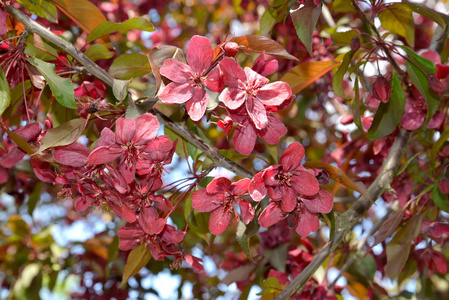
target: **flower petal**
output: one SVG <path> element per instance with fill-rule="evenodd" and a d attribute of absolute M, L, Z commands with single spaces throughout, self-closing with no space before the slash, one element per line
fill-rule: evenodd
<path fill-rule="evenodd" d="M 266 195 L 267 193 L 267 189 L 264 183 L 264 181 L 262 177 L 262 172 L 260 172 L 255 175 L 251 181 L 251 182 L 248 187 L 248 191 L 251 197 L 254 201 L 259 201 L 263 199 Z"/>
<path fill-rule="evenodd" d="M 280 188 L 282 194 L 281 207 L 284 212 L 290 212 L 294 210 L 297 204 L 297 199 L 296 194 L 294 189 L 290 187 L 285 185 L 281 185 Z"/>
<path fill-rule="evenodd" d="M 232 213 L 231 212 L 220 207 L 211 212 L 209 223 L 209 229 L 211 233 L 215 235 L 219 235 L 224 232 L 229 225 L 232 217 Z"/>
<path fill-rule="evenodd" d="M 247 85 L 253 87 L 258 90 L 268 83 L 269 81 L 266 77 L 262 76 L 250 68 L 245 66 L 244 71 L 247 79 L 246 80 Z"/>
<path fill-rule="evenodd" d="M 101 132 L 100 137 L 97 142 L 94 149 L 98 148 L 102 146 L 109 146 L 115 144 L 115 135 L 109 128 L 105 127 Z"/>
<path fill-rule="evenodd" d="M 242 195 L 248 191 L 248 187 L 251 182 L 252 181 L 248 178 L 245 178 L 231 184 L 231 191 L 234 196 L 238 196 Z"/>
<path fill-rule="evenodd" d="M 170 58 L 165 60 L 160 70 L 160 74 L 166 77 L 172 81 L 178 83 L 185 83 L 190 81 L 194 77 L 192 68 L 188 65 L 172 58 Z"/>
<path fill-rule="evenodd" d="M 219 65 L 220 69 L 222 72 L 223 76 L 224 84 L 232 88 L 238 88 L 239 86 L 239 79 L 242 83 L 247 81 L 246 75 L 244 71 L 240 66 L 234 59 L 228 58 L 226 57 L 221 61 Z"/>
<path fill-rule="evenodd" d="M 241 125 L 236 127 L 233 137 L 233 144 L 236 151 L 245 155 L 249 155 L 253 151 L 256 141 L 257 137 L 256 132 L 253 125 L 247 122 L 246 125 Z"/>
<path fill-rule="evenodd" d="M 84 145 L 77 143 L 73 143 L 67 146 L 59 147 L 54 150 L 53 156 L 56 162 L 70 166 L 79 167 L 83 166 L 87 163 L 89 154 L 90 154 L 90 150 Z"/>
<path fill-rule="evenodd" d="M 139 117 L 135 120 L 136 126 L 136 130 L 134 136 L 132 140 L 134 145 L 144 145 L 146 144 L 155 138 L 158 132 L 159 128 L 159 123 L 156 117 L 149 113 L 145 113 Z"/>
<path fill-rule="evenodd" d="M 207 104 L 209 100 L 209 96 L 206 92 L 202 87 L 197 86 L 193 88 L 194 90 L 193 94 L 190 100 L 186 102 L 186 108 L 188 113 L 190 117 L 193 121 L 199 121 L 204 115 L 206 111 Z"/>
<path fill-rule="evenodd" d="M 180 83 L 172 82 L 166 86 L 158 96 L 160 100 L 164 103 L 169 104 L 180 104 L 185 102 L 192 98 L 193 92 L 192 82 Z"/>
<path fill-rule="evenodd" d="M 260 88 L 257 93 L 257 97 L 264 105 L 268 105 L 277 106 L 282 104 L 286 100 L 290 98 L 292 93 L 289 85 L 285 82 L 278 81 L 266 85 Z"/>
<path fill-rule="evenodd" d="M 295 142 L 290 145 L 285 150 L 280 158 L 279 162 L 283 167 L 284 171 L 289 171 L 297 169 L 301 163 L 305 153 L 304 147 L 299 143 Z"/>
<path fill-rule="evenodd" d="M 102 146 L 94 149 L 90 154 L 88 158 L 88 162 L 91 164 L 95 165 L 107 163 L 114 161 L 116 159 L 122 154 L 123 150 L 121 147 L 114 145 L 110 146 Z"/>
<path fill-rule="evenodd" d="M 268 124 L 268 122 L 267 113 L 265 108 L 261 101 L 260 102 L 257 98 L 250 96 L 249 96 L 246 102 L 246 108 L 249 116 L 254 123 L 255 127 L 260 130 L 261 129 L 265 128 Z"/>
<path fill-rule="evenodd" d="M 158 219 L 158 215 L 154 207 L 150 206 L 143 206 L 140 210 L 139 214 L 138 215 L 138 223 L 147 234 L 156 234 L 157 229 L 156 226 L 156 220 Z"/>
<path fill-rule="evenodd" d="M 241 214 L 241 218 L 244 223 L 247 224 L 253 219 L 255 212 L 254 214 L 254 210 L 250 203 L 247 201 L 238 201 L 239 205 Z"/>
<path fill-rule="evenodd" d="M 257 130 L 257 134 L 266 142 L 271 145 L 275 145 L 279 142 L 280 138 L 286 134 L 288 130 L 287 129 L 283 123 L 275 117 L 268 115 L 268 124 L 265 128 L 261 130 Z"/>
<path fill-rule="evenodd" d="M 128 119 L 120 118 L 117 120 L 116 127 L 116 142 L 119 144 L 125 145 L 132 140 L 135 134 L 136 130 L 136 121 L 132 119 Z"/>
<path fill-rule="evenodd" d="M 192 202 L 192 206 L 196 211 L 201 212 L 209 212 L 220 207 L 222 204 L 223 199 L 216 195 L 206 193 L 206 189 L 202 189 L 195 192 L 191 195 Z"/>
<path fill-rule="evenodd" d="M 182 231 L 178 231 L 174 226 L 169 225 L 165 225 L 164 229 L 162 233 L 161 238 L 164 242 L 171 243 L 178 243 L 182 241 L 183 240 L 186 233 L 187 232 Z"/>
<path fill-rule="evenodd" d="M 278 204 L 271 202 L 260 215 L 258 220 L 260 225 L 261 226 L 267 228 L 277 223 L 283 219 L 284 219 L 284 214 Z"/>
<path fill-rule="evenodd" d="M 333 196 L 328 192 L 324 190 L 320 190 L 314 197 L 308 198 L 305 197 L 300 199 L 304 200 L 303 201 L 305 205 L 308 210 L 314 213 L 323 213 L 327 214 L 328 213 L 332 210 L 333 204 Z"/>
<path fill-rule="evenodd" d="M 242 106 L 246 99 L 247 94 L 245 90 L 229 87 L 225 89 L 224 89 L 222 93 L 219 96 L 219 100 L 225 104 L 225 106 L 229 108 L 234 110 Z"/>
<path fill-rule="evenodd" d="M 220 69 L 216 66 L 207 76 L 204 80 L 203 82 L 206 87 L 210 90 L 214 92 L 220 92 L 224 89 L 224 84 L 223 79 L 220 73 Z"/>
<path fill-rule="evenodd" d="M 318 181 L 315 176 L 314 176 L 306 171 L 296 171 L 293 176 L 292 176 L 290 181 L 292 186 L 297 193 L 306 196 L 313 196 L 319 192 L 319 185 Z"/>
<path fill-rule="evenodd" d="M 220 194 L 229 193 L 230 191 L 231 185 L 231 181 L 228 179 L 224 177 L 216 177 L 207 185 L 206 189 L 207 193 L 212 194 Z"/>
<path fill-rule="evenodd" d="M 191 67 L 194 72 L 199 74 L 200 76 L 204 74 L 209 68 L 211 64 L 213 56 L 212 48 L 209 40 L 205 37 L 195 35 L 190 41 L 186 59 L 188 63 Z"/>
<path fill-rule="evenodd" d="M 299 235 L 305 237 L 311 232 L 317 231 L 319 228 L 319 220 L 318 216 L 314 213 L 312 213 L 306 209 L 303 209 L 301 213 L 298 217 L 298 221 L 294 229 Z"/>

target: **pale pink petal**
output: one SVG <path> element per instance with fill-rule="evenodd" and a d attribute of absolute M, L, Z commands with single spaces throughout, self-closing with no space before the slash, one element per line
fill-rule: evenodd
<path fill-rule="evenodd" d="M 190 41 L 186 59 L 189 65 L 191 66 L 192 70 L 200 75 L 202 75 L 207 71 L 210 66 L 213 57 L 213 53 L 210 41 L 205 37 L 195 35 Z"/>
<path fill-rule="evenodd" d="M 247 79 L 246 82 L 247 85 L 256 88 L 254 89 L 258 89 L 262 87 L 268 83 L 269 81 L 266 77 L 262 76 L 250 68 L 245 66 L 244 71 Z"/>
<path fill-rule="evenodd" d="M 160 100 L 164 103 L 169 104 L 180 104 L 185 102 L 192 98 L 193 92 L 192 82 L 180 83 L 172 82 L 165 87 L 162 92 L 158 95 Z"/>
<path fill-rule="evenodd" d="M 330 212 L 332 210 L 333 204 L 333 196 L 328 192 L 324 190 L 320 190 L 319 193 L 312 197 L 308 198 L 304 197 L 305 198 L 300 198 L 303 200 L 304 204 L 309 211 L 313 213 L 322 213 L 326 214 Z"/>
<path fill-rule="evenodd" d="M 103 146 L 96 148 L 91 152 L 89 156 L 88 161 L 90 164 L 95 165 L 107 163 L 111 162 L 118 158 L 123 152 L 123 150 L 121 147 L 114 145 L 110 146 Z"/>
<path fill-rule="evenodd" d="M 207 76 L 203 82 L 206 87 L 210 90 L 214 92 L 220 92 L 224 89 L 224 84 L 223 79 L 220 73 L 220 69 L 216 66 Z"/>
<path fill-rule="evenodd" d="M 224 177 L 216 177 L 207 185 L 206 189 L 207 193 L 212 194 L 220 194 L 229 193 L 230 191 L 231 185 L 231 181 L 228 179 Z"/>
<path fill-rule="evenodd" d="M 220 207 L 211 212 L 209 223 L 209 229 L 211 233 L 215 235 L 219 235 L 224 232 L 229 225 L 232 218 L 232 214 L 231 212 Z"/>
<path fill-rule="evenodd" d="M 252 69 L 263 76 L 267 76 L 272 74 L 276 72 L 278 68 L 278 61 L 273 59 L 271 60 L 266 61 L 265 58 L 264 53 L 261 53 L 255 61 L 253 65 Z"/>
<path fill-rule="evenodd" d="M 172 81 L 178 83 L 185 83 L 190 81 L 194 77 L 192 68 L 186 64 L 171 58 L 165 60 L 163 65 L 160 69 L 160 74 L 166 77 Z"/>
<path fill-rule="evenodd" d="M 196 211 L 201 212 L 209 212 L 218 208 L 222 206 L 223 198 L 213 194 L 207 194 L 206 189 L 202 189 L 195 192 L 191 195 L 192 202 L 192 206 Z"/>
<path fill-rule="evenodd" d="M 234 110 L 242 106 L 246 99 L 247 95 L 246 91 L 239 89 L 231 88 L 227 88 L 223 90 L 223 91 L 219 96 L 219 100 L 225 104 L 225 106 L 229 108 Z"/>
<path fill-rule="evenodd" d="M 128 119 L 120 118 L 117 120 L 116 127 L 116 142 L 119 144 L 125 145 L 132 140 L 136 131 L 136 121 L 132 119 Z"/>
<path fill-rule="evenodd" d="M 242 195 L 248 191 L 248 187 L 251 182 L 252 181 L 248 178 L 244 178 L 234 183 L 232 183 L 231 188 L 232 193 L 234 196 L 238 196 Z"/>
<path fill-rule="evenodd" d="M 234 59 L 229 58 L 225 57 L 220 63 L 219 66 L 221 71 L 222 71 L 224 83 L 226 85 L 229 87 L 235 88 L 239 88 L 240 87 L 239 83 L 239 79 L 242 82 L 246 82 L 246 75 L 242 68 L 240 66 Z"/>
<path fill-rule="evenodd" d="M 285 215 L 286 214 L 282 212 L 280 206 L 275 203 L 271 202 L 260 215 L 258 220 L 260 225 L 261 226 L 267 228 L 277 223 L 283 219 L 284 219 Z"/>
<path fill-rule="evenodd" d="M 299 143 L 295 142 L 290 145 L 285 150 L 280 158 L 279 162 L 283 167 L 284 171 L 289 171 L 297 169 L 300 165 L 305 153 L 304 147 Z"/>
<path fill-rule="evenodd" d="M 274 106 L 281 105 L 283 102 L 291 97 L 291 89 L 289 85 L 285 82 L 278 81 L 266 85 L 260 88 L 257 93 L 257 98 L 265 105 L 269 105 Z"/>
<path fill-rule="evenodd" d="M 294 229 L 299 235 L 305 237 L 311 232 L 317 231 L 319 228 L 319 219 L 317 215 L 308 211 L 307 209 L 303 209 L 301 213 L 298 217 L 298 221 Z"/>
<path fill-rule="evenodd" d="M 263 199 L 266 195 L 267 193 L 267 189 L 262 178 L 262 172 L 260 172 L 255 175 L 251 181 L 251 182 L 248 187 L 248 191 L 251 197 L 254 201 L 259 201 Z"/>
<path fill-rule="evenodd" d="M 144 145 L 146 144 L 155 138 L 159 129 L 159 123 L 156 117 L 149 113 L 145 113 L 139 117 L 135 120 L 136 126 L 136 130 L 134 136 L 132 140 L 135 145 Z"/>
<path fill-rule="evenodd" d="M 296 171 L 290 180 L 291 184 L 291 185 L 297 193 L 306 196 L 312 196 L 316 195 L 319 191 L 319 185 L 318 181 L 315 176 L 311 174 L 306 171 Z"/>
<path fill-rule="evenodd" d="M 242 125 L 236 127 L 233 137 L 233 144 L 236 151 L 245 155 L 250 155 L 253 150 L 256 142 L 257 136 L 253 125 L 248 123 L 247 124 L 246 126 Z"/>
<path fill-rule="evenodd" d="M 250 203 L 246 201 L 238 201 L 239 205 L 241 214 L 241 218 L 244 223 L 247 224 L 253 219 L 254 215 L 254 210 Z"/>
<path fill-rule="evenodd" d="M 260 130 L 257 131 L 257 134 L 266 142 L 271 145 L 275 145 L 279 142 L 280 138 L 286 134 L 288 130 L 282 122 L 276 118 L 270 115 L 268 115 L 268 124 L 264 129 Z"/>
<path fill-rule="evenodd" d="M 266 127 L 268 123 L 267 113 L 265 108 L 263 104 L 258 99 L 251 96 L 249 96 L 246 102 L 246 108 L 249 116 L 253 122 L 256 128 L 260 130 Z"/>
<path fill-rule="evenodd" d="M 185 254 L 187 255 L 184 255 L 184 259 L 195 271 L 199 272 L 203 272 L 204 270 L 204 268 L 202 264 L 201 265 L 202 259 L 196 257 L 189 254 Z"/>
<path fill-rule="evenodd" d="M 186 102 L 186 108 L 188 113 L 190 117 L 193 121 L 199 121 L 204 115 L 206 111 L 207 104 L 209 100 L 209 96 L 205 90 L 201 87 L 197 86 L 198 87 L 194 87 L 194 92 L 191 99 L 190 100 Z"/>

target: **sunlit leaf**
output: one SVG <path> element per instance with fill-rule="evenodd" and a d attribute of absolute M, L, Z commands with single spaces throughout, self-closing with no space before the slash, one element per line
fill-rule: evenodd
<path fill-rule="evenodd" d="M 403 90 L 401 84 L 400 80 L 394 72 L 393 72 L 391 76 L 391 81 L 390 85 L 392 90 L 389 101 L 387 103 L 381 102 L 378 108 L 370 128 L 368 131 L 368 136 L 370 140 L 374 140 L 385 136 L 390 134 L 394 131 L 401 121 L 402 116 L 405 108 L 405 95 Z"/>
<path fill-rule="evenodd" d="M 407 5 L 395 3 L 397 4 L 387 5 L 380 11 L 378 15 L 382 25 L 384 28 L 392 33 L 397 34 L 405 38 L 408 44 L 413 47 L 415 40 L 415 26 L 412 14 L 412 11 Z"/>
<path fill-rule="evenodd" d="M 11 102 L 11 90 L 4 73 L 2 69 L 0 67 L 0 116 L 4 113 L 6 109 L 10 106 Z"/>
<path fill-rule="evenodd" d="M 296 66 L 283 76 L 280 80 L 287 82 L 290 86 L 292 88 L 292 92 L 296 94 L 315 81 L 340 64 L 340 62 L 330 61 L 317 61 L 315 62 L 308 62 L 302 63 Z"/>
<path fill-rule="evenodd" d="M 343 82 L 344 76 L 347 70 L 352 58 L 354 54 L 354 51 L 350 51 L 344 55 L 343 60 L 341 64 L 335 74 L 333 79 L 332 86 L 335 95 L 342 98 L 347 98 L 343 88 Z"/>
<path fill-rule="evenodd" d="M 134 53 L 132 54 L 123 54 L 117 57 L 112 64 L 109 69 L 109 73 L 116 78 L 123 80 L 128 80 L 139 77 L 143 76 L 151 72 L 151 66 L 147 56 L 140 54 Z"/>
<path fill-rule="evenodd" d="M 307 168 L 316 168 L 324 170 L 329 173 L 330 178 L 342 184 L 348 188 L 356 191 L 365 196 L 366 198 L 371 199 L 371 197 L 368 192 L 365 185 L 360 182 L 353 182 L 342 170 L 338 168 L 323 162 L 314 161 L 310 161 L 303 164 Z"/>
<path fill-rule="evenodd" d="M 37 0 L 17 0 L 17 2 L 21 3 L 29 12 L 38 16 L 44 18 L 53 23 L 57 23 L 58 17 L 57 10 L 55 4 L 49 1 L 45 0 L 39 0 L 39 3 L 37 3 Z"/>
<path fill-rule="evenodd" d="M 95 61 L 101 59 L 107 59 L 112 58 L 114 54 L 110 51 L 104 46 L 100 44 L 96 44 L 92 45 L 86 50 L 84 54 L 89 57 L 92 61 Z"/>
<path fill-rule="evenodd" d="M 280 44 L 273 40 L 267 37 L 260 35 L 246 35 L 242 36 L 236 37 L 229 41 L 239 44 L 243 49 L 240 50 L 251 52 L 262 53 L 263 51 L 267 54 L 286 59 L 298 60 L 297 58 L 289 54 Z"/>
<path fill-rule="evenodd" d="M 54 2 L 61 11 L 85 31 L 89 33 L 97 27 L 102 22 L 106 21 L 105 17 L 98 7 L 89 1 L 87 0 L 50 0 Z"/>
<path fill-rule="evenodd" d="M 86 43 L 89 43 L 98 38 L 102 36 L 110 34 L 114 32 L 121 31 L 126 31 L 134 29 L 145 31 L 154 31 L 154 28 L 151 22 L 145 18 L 141 17 L 135 17 L 121 23 L 116 23 L 108 21 L 101 22 L 95 29 L 93 29 L 86 39 Z"/>
<path fill-rule="evenodd" d="M 27 59 L 32 65 L 38 69 L 41 74 L 45 79 L 50 87 L 57 101 L 62 105 L 68 108 L 76 109 L 78 108 L 75 102 L 74 91 L 72 81 L 68 78 L 63 78 L 59 76 L 55 73 L 55 65 L 53 64 L 47 63 L 37 58 L 31 58 L 31 57 Z"/>
<path fill-rule="evenodd" d="M 413 61 L 413 63 L 418 65 L 423 68 L 428 72 L 431 74 L 435 74 L 436 70 L 437 70 L 435 64 L 430 60 L 424 57 L 419 55 L 413 51 L 413 50 L 406 46 L 400 46 L 409 56 Z"/>
<path fill-rule="evenodd" d="M 85 128 L 87 124 L 87 120 L 79 118 L 80 119 L 74 119 L 62 124 L 55 128 L 48 130 L 43 138 L 42 137 L 39 153 L 51 147 L 63 146 L 71 144 L 77 140 L 80 136 Z"/>
<path fill-rule="evenodd" d="M 130 278 L 135 275 L 149 262 L 151 258 L 151 254 L 147 246 L 143 243 L 137 247 L 132 250 L 129 254 L 123 271 L 122 282 L 120 288 L 124 287 Z"/>
<path fill-rule="evenodd" d="M 39 35 L 35 34 L 30 34 L 27 36 L 27 40 L 24 52 L 28 55 L 32 57 L 38 58 L 45 61 L 49 61 L 58 59 L 58 55 L 57 50 L 44 41 Z"/>
<path fill-rule="evenodd" d="M 348 31 L 340 32 L 336 32 L 331 35 L 332 41 L 333 41 L 333 45 L 340 46 L 350 46 L 351 43 L 353 38 L 357 36 L 359 34 L 358 31 L 354 30 L 350 30 Z"/>
<path fill-rule="evenodd" d="M 319 17 L 321 13 L 321 5 L 314 6 L 313 0 L 307 0 L 303 6 L 299 6 L 298 8 L 290 10 L 290 15 L 297 33 L 298 37 L 308 50 L 310 56 L 312 56 L 312 43 L 313 33 L 317 23 Z"/>

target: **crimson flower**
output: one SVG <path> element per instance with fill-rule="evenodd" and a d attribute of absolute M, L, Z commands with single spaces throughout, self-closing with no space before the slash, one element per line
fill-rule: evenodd
<path fill-rule="evenodd" d="M 98 141 L 96 147 L 90 154 L 88 159 L 89 163 L 95 165 L 109 163 L 120 157 L 119 169 L 128 184 L 134 180 L 137 162 L 147 144 L 155 138 L 159 128 L 159 123 L 153 115 L 146 113 L 134 120 L 130 119 L 118 118 L 116 125 L 116 135 L 108 128 L 104 128 Z"/>
<path fill-rule="evenodd" d="M 435 271 L 441 274 L 446 274 L 448 269 L 447 262 L 443 254 L 431 248 L 426 248 L 424 249 L 420 249 L 415 251 L 415 257 L 418 262 L 418 267 L 420 270 L 427 269 L 431 275 Z"/>
<path fill-rule="evenodd" d="M 324 190 L 320 190 L 317 194 L 311 197 L 297 197 L 294 209 L 290 212 L 283 211 L 282 206 L 282 202 L 274 200 L 269 204 L 259 217 L 259 224 L 263 227 L 269 227 L 286 218 L 289 226 L 291 228 L 301 236 L 306 236 L 310 233 L 319 229 L 319 218 L 317 213 L 328 213 L 332 210 L 333 204 L 333 198 L 331 194 Z"/>
<path fill-rule="evenodd" d="M 220 92 L 221 88 L 220 73 L 218 68 L 210 69 L 213 57 L 213 51 L 210 43 L 207 38 L 199 36 L 194 36 L 190 42 L 186 58 L 188 65 L 171 58 L 166 60 L 160 70 L 160 73 L 172 81 L 159 95 L 159 99 L 163 102 L 169 104 L 175 104 L 185 103 L 187 111 L 192 120 L 197 121 L 201 119 L 205 113 L 207 104 L 209 100 L 209 96 L 204 87 L 214 92 Z"/>
<path fill-rule="evenodd" d="M 216 235 L 222 234 L 229 225 L 233 214 L 239 219 L 239 216 L 236 214 L 234 206 L 238 204 L 240 208 L 242 221 L 247 224 L 251 221 L 254 216 L 254 209 L 248 201 L 236 198 L 247 192 L 250 180 L 246 178 L 232 184 L 229 179 L 222 177 L 214 178 L 210 184 L 204 189 L 194 192 L 191 196 L 193 208 L 200 212 L 211 212 L 209 225 L 210 232 Z"/>
<path fill-rule="evenodd" d="M 159 218 L 154 210 L 151 216 L 150 214 L 151 222 L 148 222 L 153 225 L 149 231 L 140 227 L 139 222 L 127 223 L 126 226 L 119 229 L 117 234 L 119 237 L 119 248 L 126 251 L 134 248 L 143 243 L 148 247 L 153 258 L 157 260 L 161 260 L 170 255 L 179 256 L 180 252 L 178 248 L 175 244 L 181 242 L 184 238 L 185 232 L 181 231 L 177 231 L 175 227 L 167 224 L 165 218 Z"/>
<path fill-rule="evenodd" d="M 256 128 L 260 130 L 266 127 L 268 123 L 267 111 L 264 105 L 271 106 L 278 106 L 291 97 L 291 89 L 287 83 L 283 82 L 276 82 L 268 84 L 269 80 L 247 66 L 243 70 L 234 59 L 228 58 L 224 58 L 220 63 L 220 70 L 222 70 L 224 83 L 228 86 L 219 96 L 219 100 L 223 102 L 228 109 L 235 110 L 245 104 L 246 110 L 249 116 L 254 123 Z"/>
<path fill-rule="evenodd" d="M 406 101 L 404 113 L 401 120 L 401 124 L 404 129 L 412 131 L 417 129 L 421 127 L 424 123 L 426 119 L 427 115 L 427 105 L 423 97 L 413 85 L 412 90 L 412 97 L 406 97 Z"/>
<path fill-rule="evenodd" d="M 281 201 L 281 207 L 284 212 L 290 212 L 294 210 L 297 205 L 297 194 L 308 197 L 316 195 L 320 190 L 318 181 L 314 175 L 314 170 L 307 170 L 301 165 L 301 161 L 305 153 L 304 147 L 296 141 L 286 148 L 279 161 L 279 164 L 268 167 L 255 175 L 252 180 L 248 190 L 253 200 L 260 201 L 268 194 L 272 200 Z"/>

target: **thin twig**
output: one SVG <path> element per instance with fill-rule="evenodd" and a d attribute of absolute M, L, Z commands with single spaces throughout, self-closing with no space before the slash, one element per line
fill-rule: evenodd
<path fill-rule="evenodd" d="M 109 86 L 113 87 L 114 78 L 78 49 L 74 45 L 58 36 L 42 26 L 17 9 L 12 6 L 5 6 L 8 13 L 23 24 L 28 32 L 34 33 L 40 36 L 70 55 L 86 68 L 86 71 L 102 81 Z M 157 116 L 160 122 L 174 131 L 202 151 L 214 161 L 215 165 L 223 167 L 235 173 L 241 177 L 252 177 L 254 173 L 226 158 L 217 152 L 217 150 L 206 143 L 199 137 L 189 130 L 184 123 L 175 122 L 153 107 L 150 112 Z"/>

